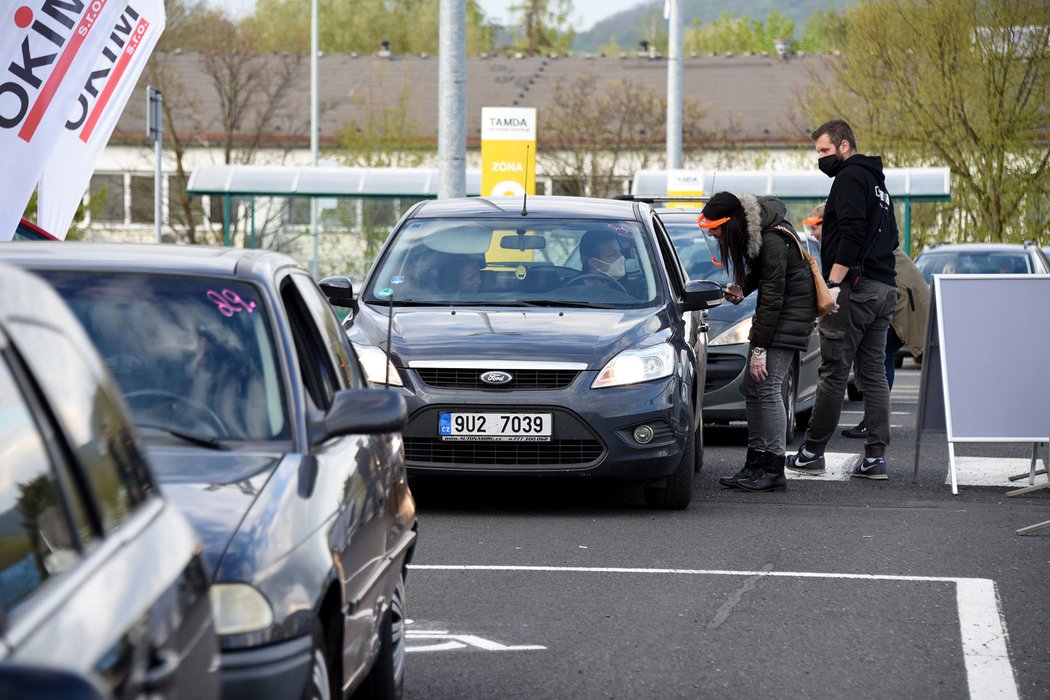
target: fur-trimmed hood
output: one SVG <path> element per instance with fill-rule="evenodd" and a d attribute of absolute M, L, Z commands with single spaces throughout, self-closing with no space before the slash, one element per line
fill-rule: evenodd
<path fill-rule="evenodd" d="M 743 194 L 738 197 L 743 208 L 746 220 L 747 246 L 746 254 L 749 259 L 757 259 L 762 246 L 762 231 L 779 226 L 784 226 L 789 229 L 794 230 L 786 220 L 786 205 L 776 197 L 770 196 L 757 197 L 749 194 Z"/>

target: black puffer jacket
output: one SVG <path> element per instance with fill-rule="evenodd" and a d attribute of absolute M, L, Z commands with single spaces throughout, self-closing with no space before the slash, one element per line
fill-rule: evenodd
<path fill-rule="evenodd" d="M 747 258 L 749 269 L 744 290 L 745 295 L 758 289 L 758 297 L 750 335 L 751 347 L 773 348 L 806 349 L 816 316 L 815 290 L 809 266 L 802 256 L 793 227 L 786 219 L 786 207 L 779 199 L 770 196 L 758 197 L 742 194 L 739 198 L 743 205 L 747 222 L 748 241 Z"/>

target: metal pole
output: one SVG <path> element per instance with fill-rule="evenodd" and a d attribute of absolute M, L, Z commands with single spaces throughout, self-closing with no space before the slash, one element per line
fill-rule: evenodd
<path fill-rule="evenodd" d="M 438 198 L 463 197 L 466 193 L 465 178 L 466 160 L 466 127 L 465 28 L 466 0 L 441 0 L 439 40 L 439 121 L 438 157 L 439 175 Z"/>
<path fill-rule="evenodd" d="M 682 164 L 683 112 L 682 94 L 683 72 L 682 52 L 683 42 L 682 19 L 680 8 L 680 0 L 668 0 L 669 19 L 667 114 L 667 170 L 680 169 Z"/>
<path fill-rule="evenodd" d="M 311 115 L 310 130 L 311 154 L 311 166 L 318 167 L 319 136 L 318 115 L 319 111 L 318 82 L 318 57 L 319 49 L 318 26 L 318 0 L 311 0 L 311 47 L 310 66 L 311 98 L 310 111 Z M 310 201 L 310 227 L 312 239 L 312 251 L 310 263 L 310 270 L 314 277 L 318 277 L 319 271 L 319 246 L 317 201 L 312 195 Z"/>
<path fill-rule="evenodd" d="M 163 116 L 162 104 L 163 100 L 162 93 L 151 86 L 147 86 L 147 138 L 155 143 L 155 181 L 154 185 L 155 213 L 155 235 L 156 243 L 162 243 L 163 198 L 162 139 L 163 129 L 162 114 Z"/>
<path fill-rule="evenodd" d="M 159 132 L 155 143 L 155 229 L 156 243 L 162 243 L 162 213 L 163 191 L 162 156 L 163 149 L 162 144 L 162 132 Z"/>

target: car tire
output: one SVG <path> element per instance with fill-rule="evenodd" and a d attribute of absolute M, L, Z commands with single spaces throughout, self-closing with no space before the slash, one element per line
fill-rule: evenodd
<path fill-rule="evenodd" d="M 403 572 L 399 577 L 391 598 L 391 602 L 383 618 L 380 629 L 380 650 L 371 670 L 361 686 L 354 696 L 355 700 L 399 700 L 403 697 L 406 657 L 407 653 L 405 627 L 406 614 L 404 577 Z"/>
<path fill-rule="evenodd" d="M 668 510 L 682 510 L 687 508 L 691 502 L 694 470 L 695 470 L 696 431 L 690 430 L 687 434 L 686 444 L 679 465 L 667 479 L 666 484 L 662 486 L 646 486 L 643 491 L 646 504 L 652 508 Z"/>
<path fill-rule="evenodd" d="M 796 404 L 797 370 L 792 366 L 785 378 L 782 389 L 785 412 L 785 438 L 786 444 L 790 444 L 795 440 L 796 434 L 795 411 Z"/>
<path fill-rule="evenodd" d="M 313 645 L 311 651 L 311 669 L 302 693 L 302 700 L 331 700 L 333 696 L 333 686 L 328 648 L 325 643 L 325 637 L 320 621 L 315 621 L 312 634 L 313 638 Z"/>
<path fill-rule="evenodd" d="M 696 430 L 695 434 L 696 448 L 695 446 L 694 469 L 694 473 L 699 473 L 702 469 L 704 465 L 704 447 L 703 424 L 702 420 L 701 420 Z"/>

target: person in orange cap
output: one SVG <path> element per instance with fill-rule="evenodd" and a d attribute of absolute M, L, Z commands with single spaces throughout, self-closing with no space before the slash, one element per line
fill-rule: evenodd
<path fill-rule="evenodd" d="M 825 205 L 823 202 L 812 209 L 806 218 L 802 222 L 810 234 L 820 243 L 822 240 L 822 228 Z"/>

